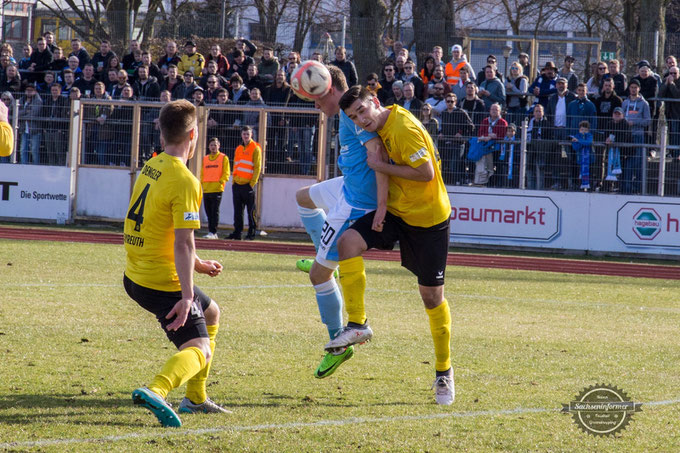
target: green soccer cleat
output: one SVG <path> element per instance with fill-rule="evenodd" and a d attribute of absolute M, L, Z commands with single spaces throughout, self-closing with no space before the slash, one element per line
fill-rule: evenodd
<path fill-rule="evenodd" d="M 314 259 L 301 259 L 296 261 L 296 267 L 300 270 L 304 272 L 309 273 L 314 262 Z M 339 277 L 339 273 L 337 268 L 336 268 L 333 273 L 333 277 L 337 278 Z"/>
<path fill-rule="evenodd" d="M 300 270 L 304 272 L 309 273 L 313 264 L 314 260 L 312 259 L 301 259 L 296 261 L 296 267 Z"/>
<path fill-rule="evenodd" d="M 342 354 L 336 355 L 327 352 L 314 374 L 315 378 L 321 379 L 329 376 L 334 373 L 341 364 L 355 355 L 353 346 L 348 346 Z"/>
<path fill-rule="evenodd" d="M 139 405 L 148 409 L 155 415 L 160 423 L 165 427 L 181 427 L 181 422 L 178 416 L 172 408 L 170 404 L 166 402 L 163 398 L 146 387 L 136 389 L 132 393 L 132 397 L 134 405 Z"/>

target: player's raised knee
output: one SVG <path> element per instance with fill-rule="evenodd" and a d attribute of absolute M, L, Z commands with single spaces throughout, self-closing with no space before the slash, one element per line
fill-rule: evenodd
<path fill-rule="evenodd" d="M 204 313 L 207 325 L 214 325 L 219 324 L 220 314 L 221 313 L 219 307 L 215 301 L 211 299 L 211 302 L 208 307 L 208 308 L 204 310 Z"/>
<path fill-rule="evenodd" d="M 296 202 L 299 206 L 311 209 L 313 209 L 316 207 L 310 197 L 309 192 L 310 186 L 305 187 L 301 188 L 296 191 Z"/>

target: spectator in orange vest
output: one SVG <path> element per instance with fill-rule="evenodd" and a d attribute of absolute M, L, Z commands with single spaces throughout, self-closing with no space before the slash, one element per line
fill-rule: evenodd
<path fill-rule="evenodd" d="M 474 71 L 472 67 L 468 62 L 466 56 L 463 54 L 461 45 L 454 45 L 452 48 L 452 58 L 450 62 L 445 65 L 445 74 L 447 83 L 451 86 L 456 85 L 459 81 L 460 76 L 459 74 L 461 67 L 467 67 L 470 78 L 474 80 Z"/>
<path fill-rule="evenodd" d="M 201 174 L 201 182 L 203 193 L 204 207 L 208 220 L 208 227 L 209 233 L 203 237 L 209 239 L 218 239 L 217 232 L 217 227 L 219 223 L 219 210 L 225 184 L 228 180 L 230 175 L 230 166 L 228 157 L 224 154 L 220 152 L 220 142 L 218 138 L 214 137 L 209 140 L 209 149 L 210 153 L 203 158 L 203 162 Z"/>
<path fill-rule="evenodd" d="M 227 239 L 241 240 L 241 236 L 243 229 L 243 209 L 247 207 L 249 228 L 245 240 L 255 240 L 256 227 L 255 214 L 255 186 L 259 179 L 261 168 L 261 157 L 262 153 L 260 145 L 252 140 L 253 130 L 251 126 L 244 126 L 241 130 L 242 144 L 237 147 L 235 152 L 232 188 L 234 211 L 234 232 L 229 235 Z"/>

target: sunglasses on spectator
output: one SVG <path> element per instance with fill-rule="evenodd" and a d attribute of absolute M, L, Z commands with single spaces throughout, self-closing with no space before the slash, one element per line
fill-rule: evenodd
<path fill-rule="evenodd" d="M 441 87 L 434 87 L 435 90 L 442 90 L 445 88 Z"/>
<path fill-rule="evenodd" d="M 607 69 L 606 67 L 598 67 L 598 70 L 603 71 Z"/>
<path fill-rule="evenodd" d="M 453 99 L 447 99 L 446 102 L 447 104 L 451 103 L 451 104 L 455 103 L 455 100 Z"/>
<path fill-rule="evenodd" d="M 184 74 L 184 77 L 189 77 L 193 78 L 194 77 L 193 74 Z"/>
<path fill-rule="evenodd" d="M 384 71 L 387 72 L 392 72 L 395 70 L 392 68 L 385 68 Z"/>

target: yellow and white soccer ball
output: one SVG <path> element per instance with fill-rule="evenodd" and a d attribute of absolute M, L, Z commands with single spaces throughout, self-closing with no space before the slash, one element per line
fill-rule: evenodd
<path fill-rule="evenodd" d="M 322 64 L 314 60 L 309 60 L 302 63 L 292 74 L 290 80 L 291 87 L 297 96 L 303 99 L 313 102 L 328 93 L 331 87 L 331 75 L 327 68 Z"/>

